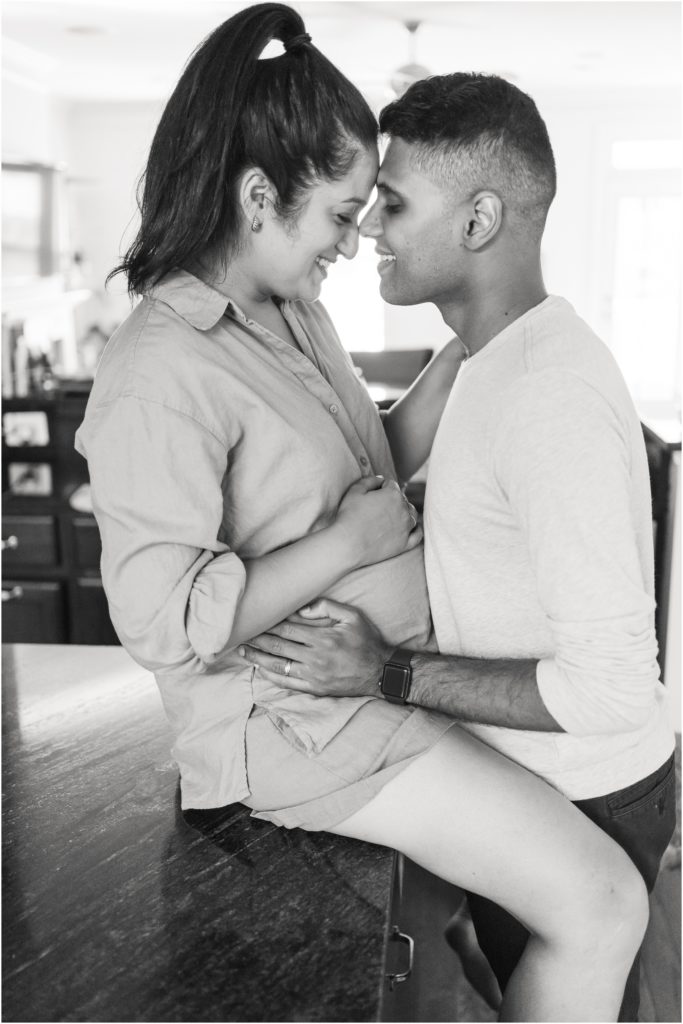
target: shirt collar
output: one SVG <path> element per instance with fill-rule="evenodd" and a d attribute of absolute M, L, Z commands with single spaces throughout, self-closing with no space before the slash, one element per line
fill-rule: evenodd
<path fill-rule="evenodd" d="M 163 301 L 194 328 L 204 331 L 214 327 L 227 310 L 234 313 L 238 318 L 247 319 L 230 299 L 185 270 L 176 270 L 167 275 L 157 284 L 152 287 L 148 293 L 150 298 Z"/>

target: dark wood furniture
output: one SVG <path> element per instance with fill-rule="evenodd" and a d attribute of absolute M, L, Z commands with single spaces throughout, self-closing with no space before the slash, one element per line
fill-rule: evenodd
<path fill-rule="evenodd" d="M 681 450 L 681 424 L 670 421 L 644 421 L 642 425 L 648 457 L 652 496 L 655 567 L 656 630 L 659 647 L 659 661 L 664 677 L 666 668 L 667 634 L 669 629 L 670 611 L 669 599 L 671 590 L 674 552 L 673 547 L 674 521 L 679 482 L 674 461 L 675 453 Z"/>
<path fill-rule="evenodd" d="M 116 644 L 118 640 L 109 617 L 99 569 L 101 548 L 98 528 L 92 515 L 74 509 L 68 501 L 79 487 L 88 482 L 87 463 L 74 449 L 74 436 L 84 414 L 88 391 L 72 392 L 66 390 L 24 398 L 5 399 L 3 403 L 3 520 L 2 525 L 3 571 L 2 625 L 4 642 Z M 42 412 L 47 418 L 49 441 L 47 445 L 8 446 L 5 414 Z M 19 494 L 12 490 L 12 466 L 48 466 L 52 486 L 49 494 Z"/>

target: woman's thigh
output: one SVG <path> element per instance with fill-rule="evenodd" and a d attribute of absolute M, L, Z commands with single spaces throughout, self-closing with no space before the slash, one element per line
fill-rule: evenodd
<path fill-rule="evenodd" d="M 572 918 L 593 898 L 604 903 L 612 881 L 634 874 L 627 856 L 597 827 L 560 794 L 538 778 L 458 728 L 447 732 L 436 745 L 389 782 L 366 806 L 330 831 L 394 847 L 439 876 L 468 890 L 487 896 L 513 913 L 531 930 L 543 935 L 549 919 Z"/>

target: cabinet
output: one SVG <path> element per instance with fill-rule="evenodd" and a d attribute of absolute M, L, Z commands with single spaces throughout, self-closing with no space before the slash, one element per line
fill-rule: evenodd
<path fill-rule="evenodd" d="M 2 528 L 3 569 L 2 638 L 7 643 L 35 643 L 118 644 L 118 639 L 110 619 L 99 571 L 101 548 L 98 527 L 92 515 L 74 510 L 68 501 L 79 486 L 88 482 L 87 463 L 74 449 L 74 435 L 84 415 L 88 392 L 63 390 L 44 396 L 8 399 L 3 402 L 3 505 Z"/>
<path fill-rule="evenodd" d="M 62 583 L 45 581 L 3 580 L 2 599 L 2 616 L 3 640 L 20 643 L 63 643 L 67 641 L 65 606 Z"/>
<path fill-rule="evenodd" d="M 463 905 L 466 896 L 461 889 L 440 879 L 397 852 L 395 856 L 394 880 L 389 920 L 389 929 L 380 1017 L 381 1022 L 414 1022 L 493 1021 L 498 1019 L 496 1014 L 473 989 L 465 977 L 461 961 L 446 941 L 444 933 L 449 920 Z M 406 975 L 405 980 L 390 982 L 391 975 Z"/>

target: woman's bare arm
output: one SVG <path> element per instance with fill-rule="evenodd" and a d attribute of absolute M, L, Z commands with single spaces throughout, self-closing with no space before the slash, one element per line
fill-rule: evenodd
<path fill-rule="evenodd" d="M 384 418 L 384 425 L 399 479 L 404 483 L 423 465 L 430 453 L 437 427 L 456 376 L 467 354 L 464 344 L 455 336 L 437 353 L 407 392 L 393 405 Z"/>

